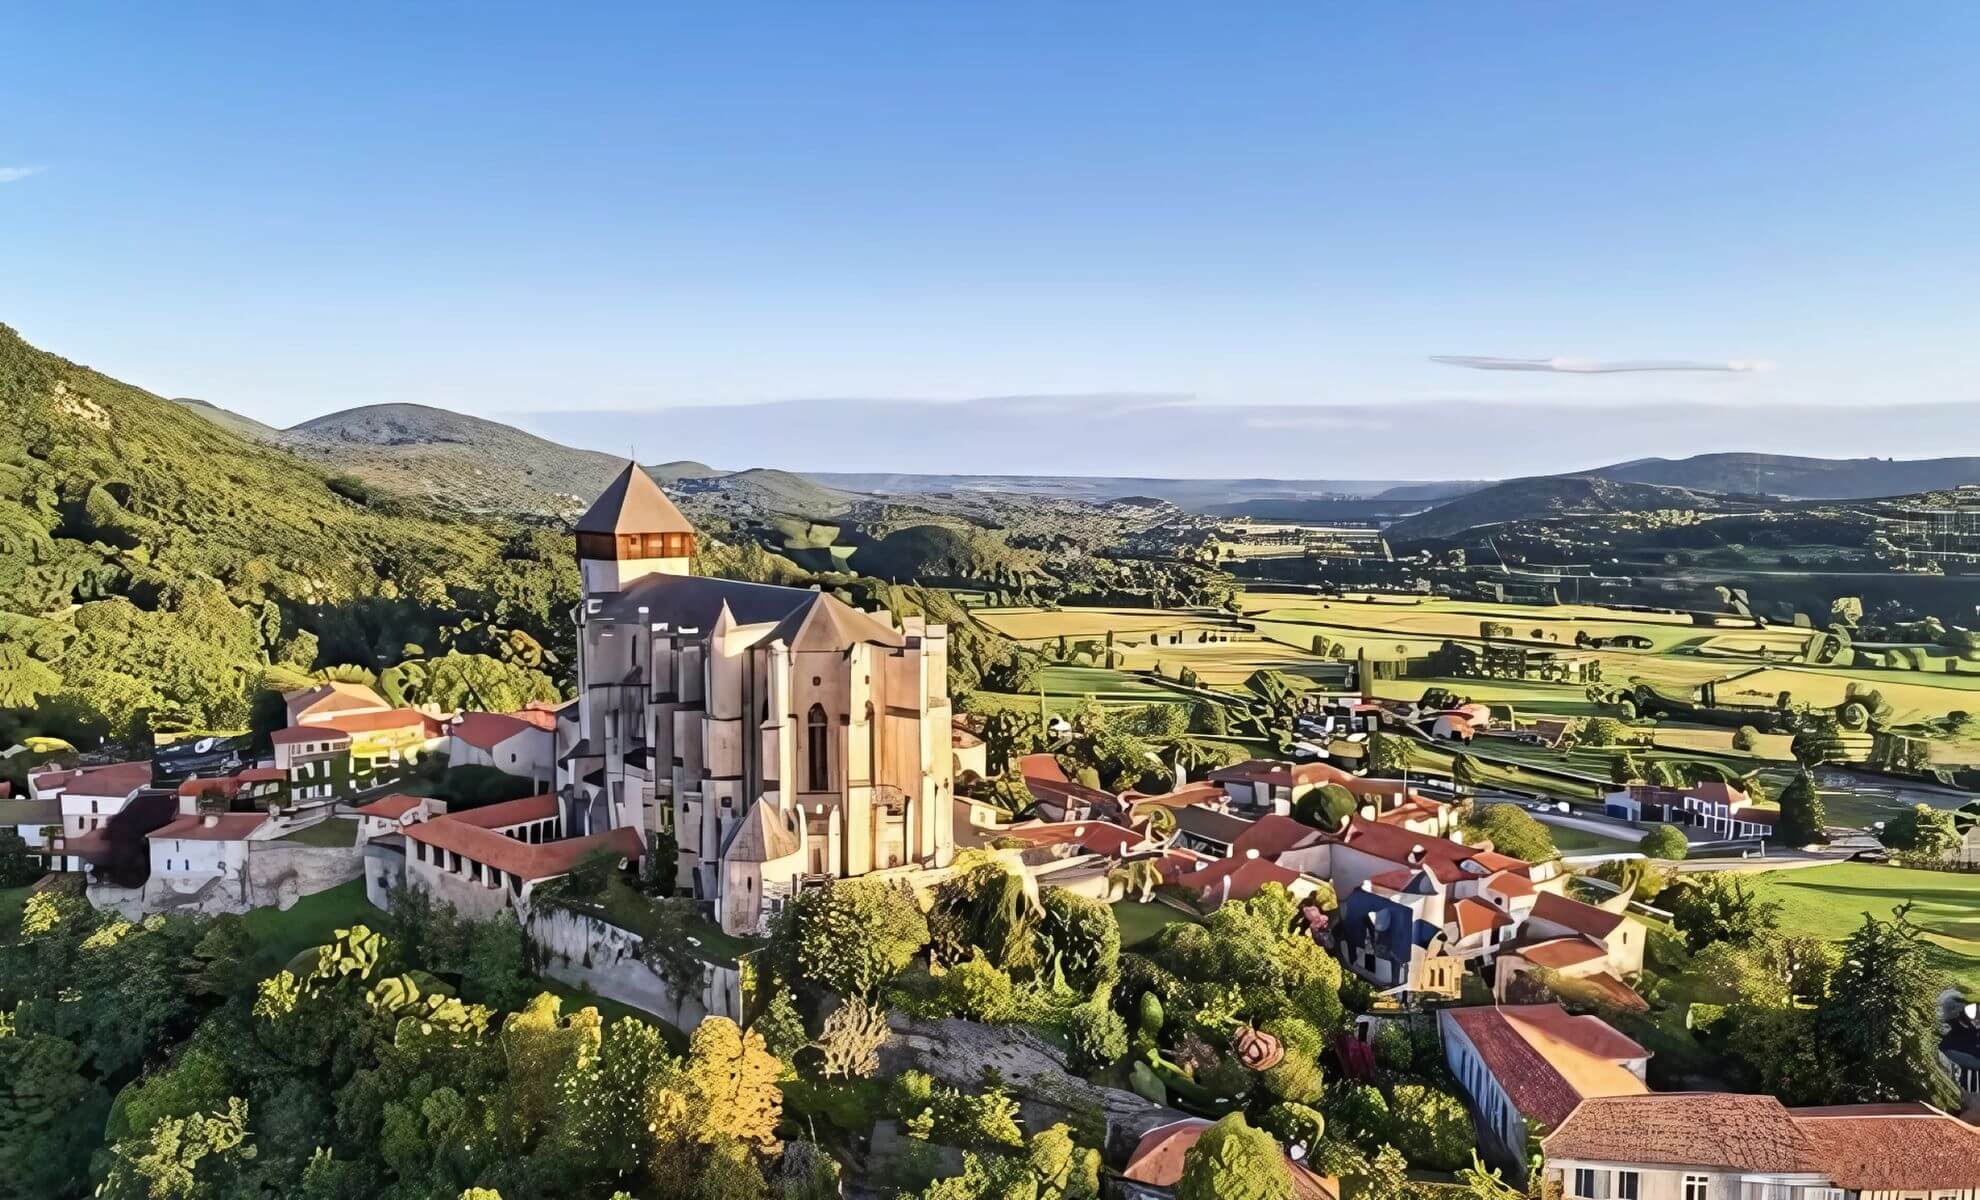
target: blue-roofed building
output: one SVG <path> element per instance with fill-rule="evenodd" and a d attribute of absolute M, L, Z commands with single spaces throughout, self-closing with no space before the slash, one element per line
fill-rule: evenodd
<path fill-rule="evenodd" d="M 1342 900 L 1340 917 L 1335 932 L 1341 956 L 1349 969 L 1379 988 L 1454 995 L 1461 989 L 1463 963 L 1446 953 L 1444 928 L 1422 917 L 1414 905 L 1437 899 L 1434 893 L 1402 891 L 1387 896 L 1364 888 L 1350 893 Z"/>

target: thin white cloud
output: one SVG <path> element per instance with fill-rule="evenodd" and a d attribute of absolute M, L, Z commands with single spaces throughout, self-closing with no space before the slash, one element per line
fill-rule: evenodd
<path fill-rule="evenodd" d="M 1305 414 L 1274 414 L 1247 417 L 1242 423 L 1246 429 L 1264 431 L 1382 431 L 1393 428 L 1392 422 L 1375 417 L 1323 413 Z"/>
<path fill-rule="evenodd" d="M 0 184 L 9 183 L 17 181 L 42 172 L 47 168 L 37 165 L 28 166 L 0 166 Z"/>
<path fill-rule="evenodd" d="M 1764 360 L 1735 360 L 1720 362 L 1685 361 L 1643 361 L 1609 362 L 1559 357 L 1543 359 L 1524 359 L 1488 356 L 1432 355 L 1430 361 L 1447 365 L 1479 370 L 1582 374 L 1677 372 L 1745 373 L 1770 370 L 1773 364 Z"/>

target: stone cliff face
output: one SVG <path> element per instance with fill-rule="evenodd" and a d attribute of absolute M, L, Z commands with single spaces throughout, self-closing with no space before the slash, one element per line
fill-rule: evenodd
<path fill-rule="evenodd" d="M 890 1078 L 905 1070 L 920 1070 L 949 1085 L 972 1092 L 982 1089 L 987 1072 L 994 1072 L 1020 1102 L 1027 1128 L 1037 1130 L 1062 1121 L 1078 1127 L 1097 1118 L 1104 1122 L 1109 1158 L 1123 1158 L 1143 1133 L 1162 1124 L 1186 1118 L 1187 1114 L 1149 1101 L 1134 1093 L 1091 1084 L 1069 1070 L 1063 1053 L 1033 1033 L 1020 1027 L 987 1025 L 959 1019 L 926 1020 L 895 1013 L 889 1023 L 895 1034 L 881 1051 L 881 1078 Z"/>

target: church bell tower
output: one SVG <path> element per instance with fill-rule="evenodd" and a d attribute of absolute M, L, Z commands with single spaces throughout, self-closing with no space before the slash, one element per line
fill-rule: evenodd
<path fill-rule="evenodd" d="M 576 523 L 576 541 L 584 595 L 591 596 L 621 591 L 632 582 L 653 574 L 690 575 L 697 531 L 640 465 L 630 462 Z"/>

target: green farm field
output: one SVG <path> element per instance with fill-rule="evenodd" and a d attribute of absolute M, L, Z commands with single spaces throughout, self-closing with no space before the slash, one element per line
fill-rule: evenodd
<path fill-rule="evenodd" d="M 1037 644 L 1065 637 L 1072 640 L 1102 638 L 1111 630 L 1118 640 L 1131 636 L 1138 637 L 1145 643 L 1149 635 L 1183 630 L 1232 629 L 1230 622 L 1190 611 L 1131 608 L 1069 608 L 1053 610 L 1036 608 L 977 608 L 970 614 L 996 632 L 1017 641 Z"/>
<path fill-rule="evenodd" d="M 1916 902 L 1908 918 L 1927 933 L 1933 964 L 1953 977 L 1969 992 L 1980 990 L 1980 874 L 1911 870 L 1879 864 L 1842 863 L 1822 867 L 1758 874 L 1750 880 L 1764 896 L 1781 901 L 1780 925 L 1784 932 L 1834 939 L 1844 938 L 1860 925 L 1866 912 L 1886 920 L 1900 903 Z"/>

